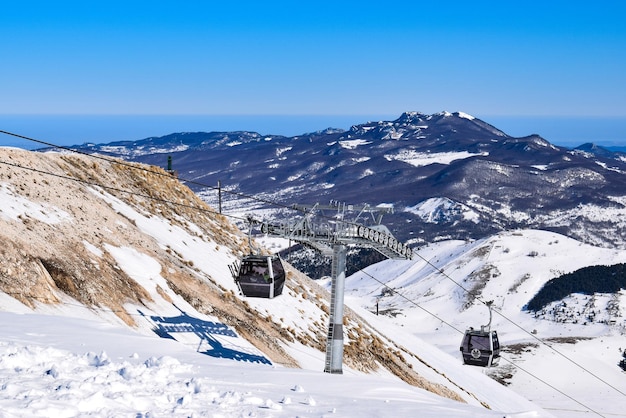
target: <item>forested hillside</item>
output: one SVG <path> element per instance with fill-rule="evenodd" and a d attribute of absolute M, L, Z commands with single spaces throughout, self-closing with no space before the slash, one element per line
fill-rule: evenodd
<path fill-rule="evenodd" d="M 530 311 L 537 312 L 543 308 L 549 303 L 560 300 L 573 293 L 579 293 L 590 295 L 597 293 L 615 293 L 622 289 L 626 289 L 626 265 L 625 263 L 608 266 L 593 266 L 585 267 L 571 273 L 566 274 L 548 281 L 538 293 L 531 299 L 526 307 Z"/>

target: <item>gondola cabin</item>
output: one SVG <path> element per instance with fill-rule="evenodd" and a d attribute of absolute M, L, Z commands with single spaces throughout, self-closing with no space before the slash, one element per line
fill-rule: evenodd
<path fill-rule="evenodd" d="M 280 257 L 276 256 L 249 255 L 242 259 L 238 270 L 233 272 L 234 279 L 243 295 L 250 297 L 273 298 L 281 294 L 285 283 L 285 271 Z"/>
<path fill-rule="evenodd" d="M 465 333 L 460 348 L 463 358 L 464 364 L 486 367 L 496 365 L 500 355 L 500 347 L 497 332 L 483 329 L 477 330 L 470 328 Z"/>

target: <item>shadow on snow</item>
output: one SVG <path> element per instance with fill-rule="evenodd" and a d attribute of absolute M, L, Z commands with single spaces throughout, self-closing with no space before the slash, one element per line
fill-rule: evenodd
<path fill-rule="evenodd" d="M 273 364 L 265 357 L 248 351 L 243 347 L 238 347 L 231 343 L 219 338 L 220 337 L 238 338 L 237 334 L 225 324 L 202 320 L 194 317 L 190 316 L 179 308 L 175 307 L 180 311 L 180 315 L 171 317 L 153 316 L 148 317 L 139 311 L 141 315 L 150 319 L 154 325 L 153 330 L 159 337 L 171 339 L 182 342 L 182 336 L 176 338 L 173 334 L 191 334 L 196 336 L 200 340 L 196 351 L 217 358 L 221 358 L 265 364 Z M 210 346 L 205 349 L 206 345 Z"/>

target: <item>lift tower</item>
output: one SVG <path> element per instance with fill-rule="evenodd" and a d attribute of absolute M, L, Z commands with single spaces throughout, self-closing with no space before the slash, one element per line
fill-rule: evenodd
<path fill-rule="evenodd" d="M 323 255 L 332 257 L 330 315 L 326 346 L 325 372 L 333 374 L 342 374 L 344 297 L 346 266 L 347 246 L 355 246 L 365 248 L 373 248 L 388 258 L 412 259 L 412 251 L 407 245 L 397 241 L 386 226 L 382 225 L 382 216 L 393 211 L 392 207 L 372 207 L 368 205 L 359 206 L 349 205 L 332 200 L 329 205 L 293 205 L 294 209 L 304 212 L 305 216 L 297 220 L 288 220 L 277 225 L 264 223 L 261 228 L 262 232 L 302 243 L 320 251 Z M 370 223 L 360 218 L 371 215 Z M 369 226 L 360 223 L 367 222 Z"/>

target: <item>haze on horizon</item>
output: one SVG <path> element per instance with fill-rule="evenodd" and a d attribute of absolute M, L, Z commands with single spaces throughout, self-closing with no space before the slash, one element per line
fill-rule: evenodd
<path fill-rule="evenodd" d="M 235 129 L 249 129 L 282 135 L 280 121 L 262 131 L 261 118 L 290 117 L 320 121 L 320 125 L 300 123 L 289 132 L 295 134 L 331 126 L 343 128 L 370 120 L 392 120 L 407 110 L 427 113 L 463 111 L 480 118 L 516 137 L 536 133 L 556 143 L 572 136 L 572 144 L 586 142 L 587 138 L 573 138 L 577 131 L 556 135 L 573 120 L 614 121 L 597 139 L 626 144 L 626 27 L 623 23 L 626 2 L 604 0 L 590 7 L 588 1 L 530 1 L 519 5 L 493 1 L 429 3 L 331 2 L 210 2 L 122 1 L 92 2 L 62 1 L 53 3 L 39 1 L 6 3 L 0 16 L 0 54 L 7 59 L 0 68 L 0 122 L 26 116 L 38 117 L 38 130 L 17 133 L 54 132 L 54 125 L 69 115 L 110 115 L 136 117 L 166 115 L 170 117 L 206 116 L 258 121 Z M 79 125 L 71 125 L 59 136 L 84 135 Z M 41 117 L 61 118 L 46 127 Z M 148 135 L 164 135 L 171 132 L 159 131 Z M 136 139 L 128 129 L 126 139 Z M 192 130 L 184 126 L 171 131 Z M 346 121 L 342 127 L 331 122 Z M 121 140 L 114 136 L 102 141 Z"/>

